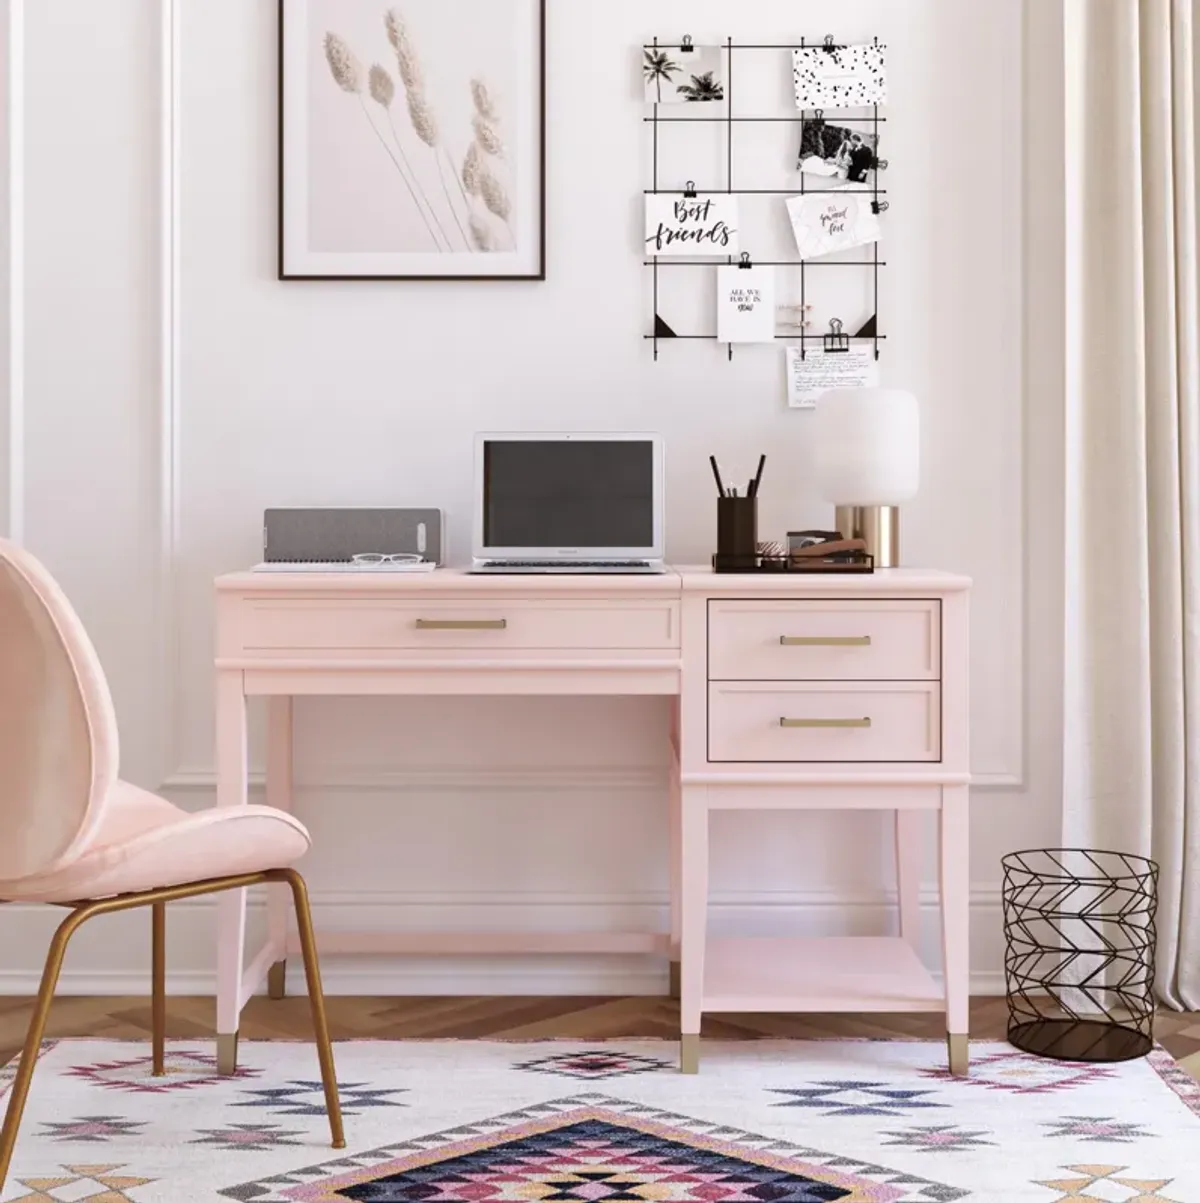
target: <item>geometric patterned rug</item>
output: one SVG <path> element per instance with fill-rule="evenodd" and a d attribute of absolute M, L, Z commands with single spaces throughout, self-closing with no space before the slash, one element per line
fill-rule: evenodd
<path fill-rule="evenodd" d="M 1113 1066 L 1074 1065 L 1037 1059 L 1003 1044 L 973 1044 L 970 1079 L 949 1076 L 940 1042 L 773 1041 L 704 1044 L 701 1074 L 679 1075 L 674 1044 L 662 1042 L 351 1042 L 335 1047 L 348 1138 L 345 1151 L 330 1149 L 314 1048 L 306 1044 L 243 1043 L 237 1078 L 218 1078 L 210 1042 L 194 1041 L 169 1045 L 167 1078 L 153 1079 L 146 1046 L 108 1041 L 64 1041 L 45 1046 L 2 1203 L 347 1203 L 932 1203 L 963 1199 L 1008 1203 L 1200 1203 L 1200 1085 L 1160 1051 L 1143 1061 Z M 0 1103 L 12 1075 L 0 1068 Z"/>

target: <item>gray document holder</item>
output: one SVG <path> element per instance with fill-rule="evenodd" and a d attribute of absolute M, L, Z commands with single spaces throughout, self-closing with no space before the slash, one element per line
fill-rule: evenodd
<path fill-rule="evenodd" d="M 264 560 L 268 563 L 347 563 L 356 555 L 375 553 L 391 554 L 422 554 L 427 561 L 441 564 L 443 559 L 443 514 L 438 509 L 274 509 L 266 511 L 264 517 Z"/>

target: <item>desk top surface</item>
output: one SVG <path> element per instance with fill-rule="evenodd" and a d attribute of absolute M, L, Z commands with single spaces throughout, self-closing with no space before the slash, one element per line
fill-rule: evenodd
<path fill-rule="evenodd" d="M 326 573 L 233 573 L 216 578 L 216 589 L 222 593 L 285 596 L 334 594 L 364 596 L 458 594 L 528 596 L 600 594 L 612 597 L 681 595 L 689 592 L 714 595 L 867 596 L 942 594 L 965 591 L 972 585 L 968 577 L 931 570 L 911 568 L 884 569 L 871 574 L 717 574 L 705 567 L 673 566 L 663 575 L 473 575 L 461 568 L 447 568 L 424 574 L 382 573 L 375 575 Z"/>

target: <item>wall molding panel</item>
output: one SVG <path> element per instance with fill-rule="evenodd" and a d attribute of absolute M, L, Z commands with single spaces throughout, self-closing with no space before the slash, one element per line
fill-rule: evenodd
<path fill-rule="evenodd" d="M 7 119 L 5 131 L 6 148 L 6 240 L 5 253 L 7 277 L 6 299 L 4 452 L 5 472 L 4 531 L 13 542 L 22 544 L 25 536 L 25 416 L 26 394 L 25 354 L 25 211 L 26 182 L 25 167 L 25 0 L 5 0 L 6 57 L 5 62 Z"/>

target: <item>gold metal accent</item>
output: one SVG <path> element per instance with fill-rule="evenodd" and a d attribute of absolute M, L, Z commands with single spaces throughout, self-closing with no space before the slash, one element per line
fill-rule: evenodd
<path fill-rule="evenodd" d="M 277 1001 L 286 998 L 286 977 L 287 963 L 286 959 L 273 964 L 268 973 L 267 981 L 269 998 Z"/>
<path fill-rule="evenodd" d="M 780 727 L 787 729 L 869 729 L 872 725 L 872 720 L 868 717 L 860 719 L 798 719 L 780 718 Z"/>
<path fill-rule="evenodd" d="M 219 1076 L 226 1077 L 231 1077 L 236 1074 L 238 1065 L 239 1032 L 233 1033 L 219 1033 L 216 1038 L 217 1059 Z"/>
<path fill-rule="evenodd" d="M 872 636 L 825 637 L 815 636 L 810 637 L 798 636 L 780 636 L 780 645 L 788 647 L 869 647 L 872 643 Z"/>
<path fill-rule="evenodd" d="M 94 917 L 150 906 L 156 907 L 180 900 L 267 884 L 289 884 L 296 905 L 314 1024 L 314 1033 L 322 1073 L 333 1147 L 339 1149 L 345 1146 L 335 1072 L 307 893 L 302 877 L 295 870 L 274 870 L 263 873 L 248 874 L 112 897 L 97 901 L 79 901 L 62 905 L 69 911 L 56 931 L 49 948 L 36 1001 L 0 1132 L 0 1192 L 4 1187 L 54 995 L 68 945 L 80 927 Z M 218 1060 L 231 1061 L 236 1070 L 237 1034 L 218 1036 Z M 153 939 L 156 944 L 160 923 L 165 954 L 165 920 L 154 924 Z M 158 959 L 157 965 L 165 965 L 165 956 Z"/>
<path fill-rule="evenodd" d="M 893 568 L 900 565 L 900 513 L 897 507 L 880 506 L 866 507 L 838 506 L 835 515 L 835 524 L 838 531 L 846 538 L 863 539 L 866 545 L 866 551 L 874 557 L 876 568 Z"/>
<path fill-rule="evenodd" d="M 507 629 L 507 619 L 483 620 L 438 620 L 416 619 L 416 630 L 427 631 L 502 631 Z"/>
<path fill-rule="evenodd" d="M 679 961 L 673 960 L 669 966 L 669 989 L 668 998 L 678 1001 L 681 997 L 681 965 Z"/>
<path fill-rule="evenodd" d="M 950 1073 L 956 1077 L 969 1077 L 969 1034 L 947 1034 L 947 1042 Z"/>
<path fill-rule="evenodd" d="M 165 1077 L 165 1044 L 166 1010 L 165 973 L 166 903 L 153 903 L 152 908 L 152 1077 Z"/>
<path fill-rule="evenodd" d="M 700 1035 L 683 1034 L 680 1040 L 680 1067 L 681 1073 L 690 1075 L 699 1074 L 700 1056 Z"/>

